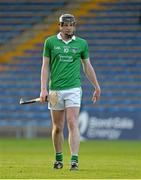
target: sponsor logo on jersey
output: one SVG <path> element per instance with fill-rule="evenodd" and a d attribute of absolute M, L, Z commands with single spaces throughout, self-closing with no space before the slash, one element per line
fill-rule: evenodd
<path fill-rule="evenodd" d="M 65 56 L 59 55 L 60 59 L 60 61 L 65 62 L 72 62 L 73 61 L 73 57 L 71 56 Z"/>

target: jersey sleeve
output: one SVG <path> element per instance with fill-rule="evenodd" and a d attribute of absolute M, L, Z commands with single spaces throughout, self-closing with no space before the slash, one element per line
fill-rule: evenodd
<path fill-rule="evenodd" d="M 85 41 L 83 50 L 81 54 L 81 58 L 84 59 L 88 59 L 89 57 L 88 43 Z"/>
<path fill-rule="evenodd" d="M 48 39 L 46 39 L 44 43 L 43 54 L 44 57 L 50 57 L 50 43 Z"/>

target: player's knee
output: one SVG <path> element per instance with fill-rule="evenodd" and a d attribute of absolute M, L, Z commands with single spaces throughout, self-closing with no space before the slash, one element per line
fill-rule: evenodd
<path fill-rule="evenodd" d="M 62 128 L 58 126 L 54 126 L 53 128 L 53 132 L 56 134 L 58 134 L 62 132 Z"/>
<path fill-rule="evenodd" d="M 77 123 L 75 118 L 73 119 L 72 117 L 68 122 L 68 129 L 71 131 L 75 130 L 77 127 Z"/>

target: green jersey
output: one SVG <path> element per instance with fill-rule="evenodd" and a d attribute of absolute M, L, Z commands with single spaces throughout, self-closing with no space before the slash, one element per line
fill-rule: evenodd
<path fill-rule="evenodd" d="M 62 40 L 60 34 L 57 35 L 51 36 L 45 40 L 43 54 L 44 57 L 49 57 L 50 61 L 49 60 L 50 77 L 49 88 L 52 90 L 63 90 L 78 87 L 81 87 L 80 74 L 81 59 L 88 59 L 89 54 L 88 53 L 88 45 L 85 39 L 73 36 L 73 38 L 67 43 Z"/>

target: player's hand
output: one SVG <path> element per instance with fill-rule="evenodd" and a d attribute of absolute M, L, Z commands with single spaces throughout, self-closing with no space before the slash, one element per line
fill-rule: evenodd
<path fill-rule="evenodd" d="M 100 99 L 101 90 L 99 86 L 98 88 L 96 88 L 93 94 L 93 95 L 92 99 L 93 103 L 97 103 L 95 102 Z"/>
<path fill-rule="evenodd" d="M 46 103 L 46 97 L 48 96 L 48 92 L 47 89 L 43 89 L 42 91 L 41 89 L 40 96 L 40 102 L 44 103 L 45 101 Z"/>

